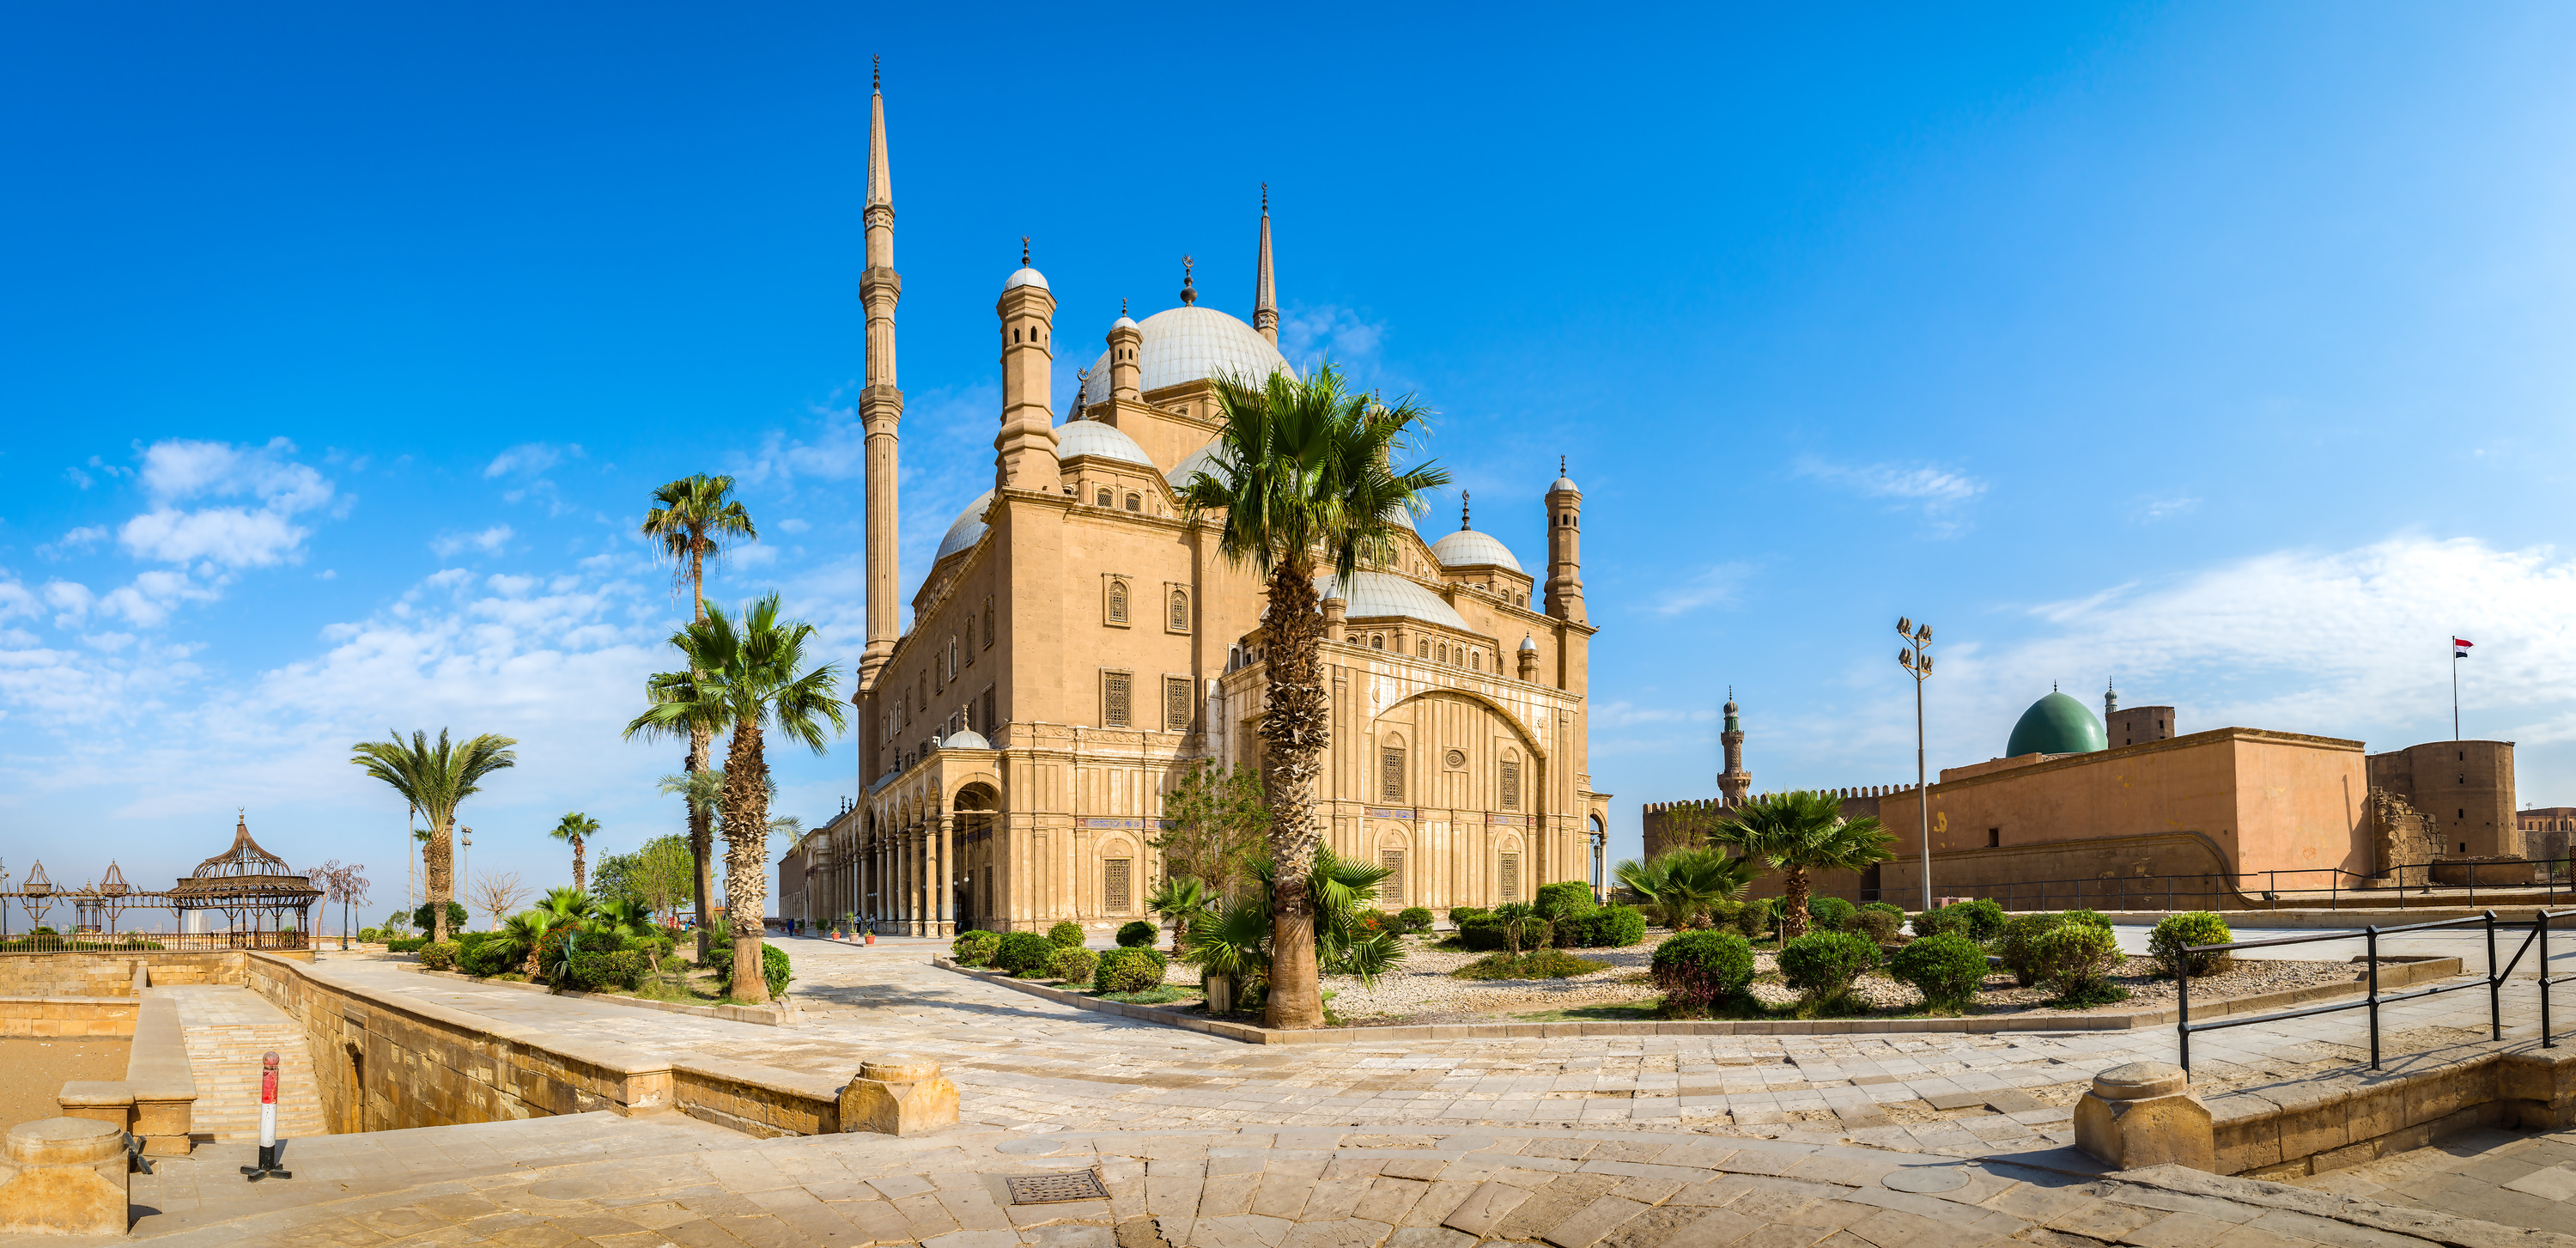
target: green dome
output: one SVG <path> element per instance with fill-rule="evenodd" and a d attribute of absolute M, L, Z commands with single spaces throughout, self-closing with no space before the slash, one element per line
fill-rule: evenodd
<path fill-rule="evenodd" d="M 2032 754 L 2066 754 L 2095 752 L 2107 749 L 2107 733 L 2101 721 L 2081 701 L 2054 690 L 2030 706 L 2013 728 L 2005 754 L 2006 758 Z"/>

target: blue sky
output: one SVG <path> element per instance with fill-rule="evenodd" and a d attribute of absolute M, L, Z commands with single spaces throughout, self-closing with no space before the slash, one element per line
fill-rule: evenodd
<path fill-rule="evenodd" d="M 1712 792 L 1717 704 L 1738 689 L 1759 787 L 1888 783 L 1911 775 L 1911 688 L 1892 662 L 1899 613 L 1935 624 L 1934 765 L 1984 760 L 2049 684 L 2178 706 L 2185 730 L 2239 723 L 2401 745 L 2450 733 L 2448 632 L 2480 642 L 2462 677 L 2467 735 L 2519 740 L 2522 800 L 2576 805 L 2576 561 L 2558 547 L 2569 471 L 2576 85 L 2562 71 L 2576 16 L 2562 7 L 2196 6 L 1640 10 L 1324 8 L 896 12 L 798 5 L 719 13 L 679 7 L 16 6 L 0 16 L 0 265 L 0 463 L 17 483 L 0 507 L 0 859 L 157 882 L 221 847 L 235 806 L 291 861 L 364 860 L 398 894 L 401 808 L 342 761 L 357 738 L 439 725 L 520 737 L 522 763 L 467 806 L 481 867 L 557 883 L 566 868 L 542 831 L 569 808 L 602 818 L 607 853 L 677 824 L 650 782 L 677 758 L 616 739 L 678 605 L 631 529 L 652 485 L 691 471 L 735 472 L 765 535 L 715 585 L 729 599 L 775 586 L 851 660 L 861 640 L 856 388 L 867 56 L 886 56 L 898 218 L 909 584 L 955 511 L 988 481 L 997 403 L 989 317 L 1025 233 L 1078 339 L 1174 301 L 1186 252 L 1209 305 L 1248 315 L 1257 194 L 1270 184 L 1292 356 L 1331 358 L 1442 413 L 1432 449 L 1527 566 L 1543 560 L 1541 494 L 1562 453 L 1585 488 L 1597 785 L 1618 793 L 1614 853 L 1634 852 L 1637 804 Z M 826 818 L 853 786 L 850 747 L 781 762 L 785 809 Z"/>

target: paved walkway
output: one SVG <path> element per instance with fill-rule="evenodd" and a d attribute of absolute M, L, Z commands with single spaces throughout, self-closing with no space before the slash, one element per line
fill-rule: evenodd
<path fill-rule="evenodd" d="M 280 1056 L 279 1134 L 283 1137 L 319 1136 L 327 1129 L 303 1026 L 257 994 L 241 986 L 182 985 L 144 989 L 147 995 L 171 998 L 178 1010 L 184 1042 L 199 1093 L 191 1120 L 197 1134 L 220 1141 L 258 1138 L 264 1053 L 275 1050 Z"/>

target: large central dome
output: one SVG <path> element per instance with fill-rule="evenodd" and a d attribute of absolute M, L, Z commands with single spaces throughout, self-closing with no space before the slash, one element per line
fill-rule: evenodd
<path fill-rule="evenodd" d="M 2006 757 L 2040 754 L 2058 755 L 2097 752 L 2107 748 L 2107 733 L 2101 721 L 2081 702 L 2061 692 L 2053 691 L 2030 706 L 2013 728 L 2006 750 Z"/>
<path fill-rule="evenodd" d="M 1143 339 L 1138 354 L 1140 391 L 1147 391 L 1225 375 L 1258 382 L 1288 364 L 1277 348 L 1243 321 L 1210 308 L 1184 306 L 1157 313 L 1137 325 Z M 1092 367 L 1080 396 L 1084 408 L 1109 400 L 1112 382 L 1109 354 L 1105 349 Z"/>

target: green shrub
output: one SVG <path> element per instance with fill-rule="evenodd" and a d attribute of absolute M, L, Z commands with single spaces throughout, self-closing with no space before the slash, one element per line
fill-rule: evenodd
<path fill-rule="evenodd" d="M 2109 980 L 2123 958 L 2112 930 L 2077 921 L 2062 924 L 2030 941 L 2037 979 L 2054 991 L 2063 1004 L 2087 1006 L 2125 998 L 2127 991 Z"/>
<path fill-rule="evenodd" d="M 577 951 L 572 958 L 570 972 L 560 986 L 577 991 L 599 991 L 612 988 L 633 989 L 647 972 L 646 960 L 642 952 L 631 948 L 610 952 L 594 953 Z"/>
<path fill-rule="evenodd" d="M 1596 908 L 1588 913 L 1562 920 L 1556 925 L 1555 942 L 1560 947 L 1618 948 L 1637 944 L 1644 939 L 1647 925 L 1644 915 L 1634 907 L 1621 905 Z"/>
<path fill-rule="evenodd" d="M 1453 927 L 1464 927 L 1469 920 L 1489 914 L 1489 909 L 1477 907 L 1461 906 L 1452 908 L 1447 915 Z"/>
<path fill-rule="evenodd" d="M 1944 933 L 1918 939 L 1897 952 L 1889 961 L 1891 976 L 1915 988 L 1935 1012 L 1957 1012 L 1969 1006 L 1989 967 L 1983 949 L 1962 934 Z"/>
<path fill-rule="evenodd" d="M 1872 902 L 1861 905 L 1851 918 L 1851 928 L 1863 933 L 1875 942 L 1883 945 L 1890 942 L 1907 919 L 1900 907 L 1885 902 Z"/>
<path fill-rule="evenodd" d="M 1045 938 L 1051 943 L 1059 947 L 1081 947 L 1087 938 L 1084 929 L 1079 925 L 1070 921 L 1060 921 L 1049 928 Z"/>
<path fill-rule="evenodd" d="M 1140 992 L 1162 984 L 1167 966 L 1164 955 L 1151 948 L 1121 948 L 1109 952 L 1099 958 L 1093 977 L 1093 987 L 1101 994 Z"/>
<path fill-rule="evenodd" d="M 2018 985 L 2026 987 L 2039 983 L 2035 945 L 2039 939 L 2066 924 L 2068 916 L 2052 913 L 2017 915 L 2008 920 L 1999 938 L 1996 951 L 2004 968 L 2013 972 Z"/>
<path fill-rule="evenodd" d="M 763 972 L 769 997 L 774 1001 L 783 995 L 787 986 L 792 980 L 790 958 L 778 945 L 763 943 Z"/>
<path fill-rule="evenodd" d="M 1118 931 L 1115 938 L 1116 944 L 1122 947 L 1149 947 L 1155 944 L 1161 934 L 1157 925 L 1148 921 L 1139 920 L 1126 923 Z"/>
<path fill-rule="evenodd" d="M 382 929 L 374 927 L 360 928 L 356 935 L 356 939 L 361 942 L 368 943 L 380 943 L 384 939 Z"/>
<path fill-rule="evenodd" d="M 456 968 L 459 949 L 455 942 L 425 942 L 420 945 L 417 951 L 418 960 L 425 969 L 436 971 L 449 971 Z"/>
<path fill-rule="evenodd" d="M 1852 920 L 1858 909 L 1852 903 L 1839 897 L 1811 897 L 1806 906 L 1813 928 L 1825 931 L 1852 931 Z"/>
<path fill-rule="evenodd" d="M 1541 916 L 1553 922 L 1591 911 L 1597 906 L 1589 883 L 1577 879 L 1541 885 L 1532 902 Z"/>
<path fill-rule="evenodd" d="M 458 959 L 458 968 L 469 974 L 485 977 L 520 970 L 524 955 L 519 959 L 509 958 L 507 949 L 487 939 L 463 948 Z"/>
<path fill-rule="evenodd" d="M 1968 917 L 1959 905 L 1915 913 L 1911 921 L 1913 933 L 1919 939 L 1948 934 L 1955 934 L 1967 939 Z"/>
<path fill-rule="evenodd" d="M 2200 911 L 2175 914 L 2158 923 L 2150 936 L 2150 951 L 2169 975 L 2187 957 L 2182 952 L 2185 946 L 2232 943 L 2233 935 L 2224 920 L 2215 912 Z M 2188 975 L 2201 976 L 2224 970 L 2230 965 L 2230 955 L 2223 953 L 2188 954 Z"/>
<path fill-rule="evenodd" d="M 428 943 L 427 939 L 422 937 L 398 937 L 385 941 L 388 951 L 398 953 L 414 953 Z"/>
<path fill-rule="evenodd" d="M 1089 983 L 1093 978 L 1099 957 L 1087 948 L 1077 947 L 1058 948 L 1048 962 L 1048 972 L 1052 977 L 1072 983 Z"/>
<path fill-rule="evenodd" d="M 1880 965 L 1881 955 L 1877 945 L 1860 934 L 1823 930 L 1790 940 L 1778 956 L 1778 965 L 1786 985 L 1801 992 L 1808 1007 L 1827 1005 L 1848 995 L 1856 978 Z"/>
<path fill-rule="evenodd" d="M 1490 954 L 1450 973 L 1455 978 L 1477 980 L 1564 978 L 1609 968 L 1610 963 L 1576 957 L 1559 949 L 1549 948 L 1525 953 L 1516 958 L 1508 952 Z"/>
<path fill-rule="evenodd" d="M 465 906 L 451 899 L 447 904 L 448 929 L 451 934 L 461 932 L 470 920 Z M 430 930 L 431 906 L 425 902 L 411 913 L 412 926 L 425 934 Z"/>
<path fill-rule="evenodd" d="M 952 958 L 959 966 L 980 967 L 990 965 L 1002 942 L 1002 938 L 998 933 L 977 929 L 960 934 L 952 942 Z"/>
<path fill-rule="evenodd" d="M 1011 974 L 1024 977 L 1044 970 L 1058 946 L 1042 934 L 1026 931 L 1015 931 L 1002 936 L 991 964 Z"/>
<path fill-rule="evenodd" d="M 1982 944 L 1996 939 L 2000 934 L 2007 919 L 2006 913 L 1999 904 L 1989 899 L 1979 898 L 1950 907 L 1962 911 L 1962 919 L 1966 926 L 1966 936 Z"/>
<path fill-rule="evenodd" d="M 1666 992 L 1661 1008 L 1665 1017 L 1686 1018 L 1705 1016 L 1714 1004 L 1740 994 L 1754 973 L 1754 958 L 1749 944 L 1741 935 L 1711 931 L 1693 931 L 1674 936 L 1657 947 L 1651 962 L 1651 979 Z"/>
<path fill-rule="evenodd" d="M 1779 901 L 1773 898 L 1760 898 L 1745 901 L 1735 914 L 1734 925 L 1749 941 L 1759 941 L 1770 936 L 1777 924 Z"/>
<path fill-rule="evenodd" d="M 1407 933 L 1427 933 L 1433 930 L 1434 920 L 1431 910 L 1423 907 L 1409 907 L 1400 911 L 1397 916 L 1401 930 Z"/>
<path fill-rule="evenodd" d="M 2109 930 L 2113 929 L 2113 923 L 2109 916 L 2100 912 L 2091 910 L 2071 910 L 2062 913 L 2061 917 L 2069 923 L 2083 923 Z"/>

